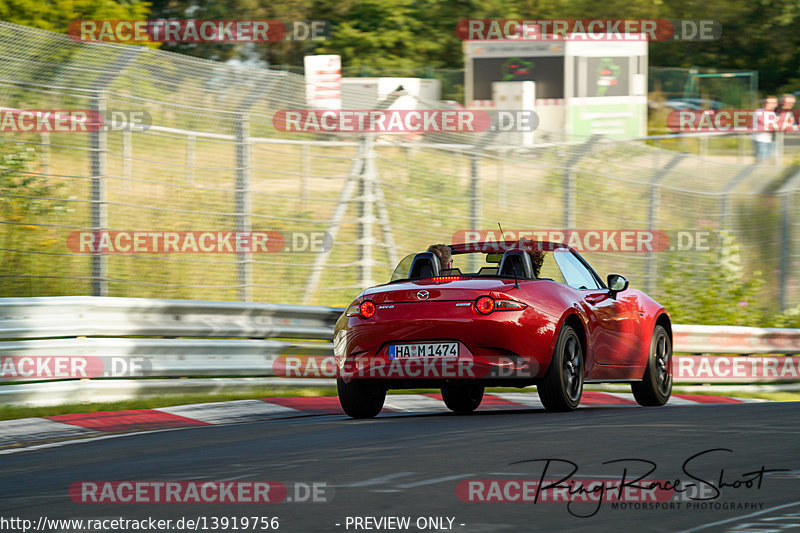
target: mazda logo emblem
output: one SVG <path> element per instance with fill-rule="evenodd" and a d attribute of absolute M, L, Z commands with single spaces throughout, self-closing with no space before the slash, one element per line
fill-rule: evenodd
<path fill-rule="evenodd" d="M 425 290 L 422 290 L 417 292 L 417 298 L 420 300 L 424 300 L 428 299 L 429 295 L 429 292 Z"/>

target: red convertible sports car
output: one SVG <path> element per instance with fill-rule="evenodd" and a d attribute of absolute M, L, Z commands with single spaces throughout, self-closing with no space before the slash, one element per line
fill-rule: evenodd
<path fill-rule="evenodd" d="M 605 282 L 576 251 L 561 242 L 505 241 L 448 245 L 454 261 L 466 269 L 442 268 L 439 255 L 429 252 L 411 254 L 400 262 L 389 283 L 364 290 L 336 322 L 333 350 L 338 363 L 338 395 L 344 411 L 353 418 L 372 418 L 381 411 L 388 389 L 419 388 L 440 388 L 446 407 L 458 413 L 472 412 L 481 404 L 485 386 L 524 387 L 534 384 L 547 411 L 569 411 L 580 405 L 584 382 L 628 382 L 638 403 L 645 406 L 664 405 L 669 399 L 672 386 L 672 335 L 670 319 L 664 307 L 639 290 L 628 288 L 628 279 L 612 273 Z"/>

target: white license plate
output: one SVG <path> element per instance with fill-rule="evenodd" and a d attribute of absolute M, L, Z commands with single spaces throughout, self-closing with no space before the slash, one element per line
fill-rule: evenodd
<path fill-rule="evenodd" d="M 456 342 L 444 342 L 442 343 L 422 343 L 404 344 L 388 345 L 388 359 L 394 359 L 423 358 L 458 358 L 458 348 L 459 344 Z"/>

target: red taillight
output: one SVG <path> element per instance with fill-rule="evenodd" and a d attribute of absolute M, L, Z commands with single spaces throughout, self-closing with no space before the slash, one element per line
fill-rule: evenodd
<path fill-rule="evenodd" d="M 478 312 L 482 314 L 488 314 L 492 312 L 495 308 L 495 304 L 494 300 L 490 297 L 486 296 L 482 296 L 477 299 L 475 303 L 475 307 Z"/>
<path fill-rule="evenodd" d="M 362 318 L 368 319 L 375 315 L 376 309 L 375 304 L 371 301 L 367 300 L 362 302 L 359 308 L 359 312 Z"/>

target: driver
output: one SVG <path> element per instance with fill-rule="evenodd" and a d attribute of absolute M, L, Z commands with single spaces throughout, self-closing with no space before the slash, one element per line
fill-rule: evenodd
<path fill-rule="evenodd" d="M 435 254 L 439 260 L 441 269 L 442 270 L 452 269 L 453 262 L 452 258 L 452 254 L 450 246 L 443 244 L 435 244 L 428 247 L 427 251 Z"/>

